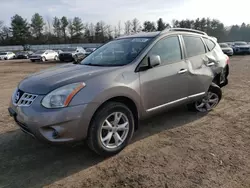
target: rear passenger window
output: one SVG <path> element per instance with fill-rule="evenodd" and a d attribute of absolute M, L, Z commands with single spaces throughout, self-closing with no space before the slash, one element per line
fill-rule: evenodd
<path fill-rule="evenodd" d="M 197 56 L 195 55 L 205 54 L 206 52 L 204 44 L 200 37 L 188 36 L 183 36 L 183 37 L 185 44 L 187 55 L 188 57 Z"/>
<path fill-rule="evenodd" d="M 173 37 L 169 37 L 162 39 L 156 43 L 156 45 L 151 49 L 150 54 L 151 55 L 159 55 L 163 64 L 167 64 L 175 62 L 181 61 L 182 57 L 181 54 L 181 50 L 179 40 L 177 36 L 171 36 Z"/>
<path fill-rule="evenodd" d="M 202 39 L 205 41 L 205 42 L 210 52 L 215 46 L 216 46 L 214 42 L 209 39 L 205 38 Z"/>

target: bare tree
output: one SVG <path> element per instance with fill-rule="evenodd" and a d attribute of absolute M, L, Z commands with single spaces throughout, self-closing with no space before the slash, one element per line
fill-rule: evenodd
<path fill-rule="evenodd" d="M 130 20 L 128 20 L 127 22 L 126 20 L 124 27 L 125 25 L 125 29 L 123 30 L 125 30 L 125 34 L 128 35 L 130 35 L 132 30 L 132 25 Z"/>
<path fill-rule="evenodd" d="M 114 26 L 114 38 L 117 38 L 118 36 L 118 31 L 116 26 Z"/>
<path fill-rule="evenodd" d="M 111 40 L 113 37 L 113 31 L 111 25 L 107 25 L 106 28 L 106 34 L 109 40 Z"/>
<path fill-rule="evenodd" d="M 122 31 L 121 25 L 121 21 L 118 22 L 117 31 L 117 36 L 118 38 L 121 34 L 121 29 Z"/>
<path fill-rule="evenodd" d="M 131 23 L 132 24 L 131 28 L 132 26 L 132 33 L 137 33 L 141 31 L 141 28 L 139 20 L 136 18 L 134 18 Z"/>

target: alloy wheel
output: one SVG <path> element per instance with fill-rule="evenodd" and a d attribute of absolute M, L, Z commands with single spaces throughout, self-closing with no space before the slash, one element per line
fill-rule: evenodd
<path fill-rule="evenodd" d="M 206 112 L 211 110 L 215 107 L 216 107 L 219 102 L 219 96 L 215 93 L 209 91 L 205 97 L 201 100 L 196 102 L 195 104 L 195 108 L 199 111 L 202 112 Z"/>
<path fill-rule="evenodd" d="M 100 139 L 103 146 L 109 149 L 115 149 L 121 145 L 126 139 L 128 135 L 129 129 L 129 122 L 128 118 L 124 113 L 120 112 L 115 112 L 111 114 L 104 120 L 104 121 L 101 127 L 100 134 Z"/>

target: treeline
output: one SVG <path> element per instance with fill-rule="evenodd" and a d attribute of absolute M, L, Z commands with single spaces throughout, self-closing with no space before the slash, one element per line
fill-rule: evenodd
<path fill-rule="evenodd" d="M 250 41 L 250 25 L 248 24 L 242 23 L 242 25 L 234 25 L 226 28 L 223 23 L 216 19 L 202 18 L 198 18 L 195 20 L 173 20 L 172 23 L 165 23 L 161 17 L 155 22 L 151 21 L 147 21 L 140 23 L 138 19 L 129 20 L 124 23 L 119 22 L 116 26 L 112 26 L 102 21 L 95 23 L 84 23 L 81 18 L 77 17 L 72 18 L 68 18 L 64 16 L 60 18 L 55 17 L 51 20 L 45 20 L 42 16 L 35 12 L 30 21 L 28 21 L 21 16 L 16 14 L 11 19 L 10 27 L 7 26 L 0 20 L 0 45 L 14 45 L 37 44 L 49 44 L 72 43 L 103 43 L 124 34 L 128 35 L 142 31 L 146 32 L 157 31 L 163 31 L 165 28 L 176 27 L 198 29 L 206 32 L 210 35 L 215 37 L 220 41 L 234 41 L 239 40 L 246 41 Z"/>

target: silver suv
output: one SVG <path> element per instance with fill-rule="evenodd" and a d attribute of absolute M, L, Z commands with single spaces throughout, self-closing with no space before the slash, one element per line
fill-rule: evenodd
<path fill-rule="evenodd" d="M 160 32 L 142 33 L 118 38 L 100 47 L 78 64 L 67 64 L 34 74 L 21 81 L 13 94 L 9 109 L 10 114 L 24 132 L 41 140 L 53 143 L 62 143 L 82 140 L 86 139 L 90 148 L 100 155 L 111 155 L 119 152 L 129 143 L 138 124 L 139 120 L 147 118 L 166 109 L 179 105 L 187 104 L 189 109 L 201 112 L 207 112 L 214 108 L 219 102 L 222 96 L 221 87 L 227 84 L 227 78 L 229 71 L 228 63 L 229 59 L 222 51 L 217 42 L 211 37 L 200 31 L 176 28 Z"/>

